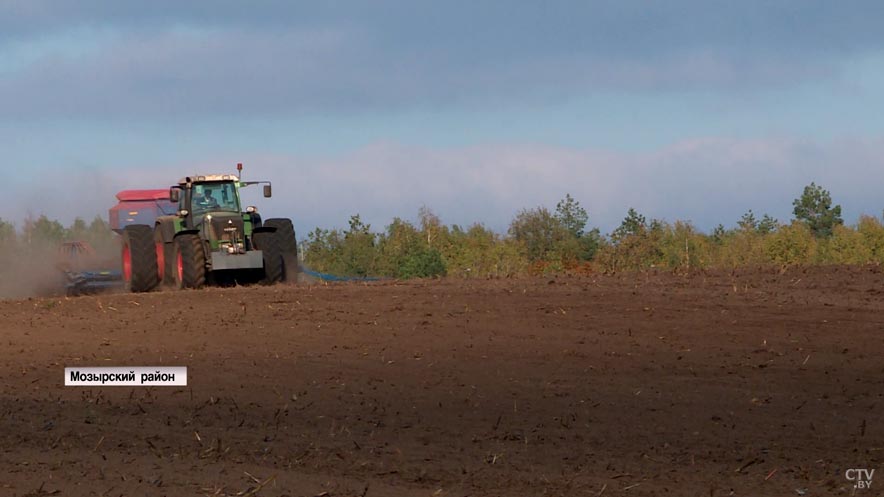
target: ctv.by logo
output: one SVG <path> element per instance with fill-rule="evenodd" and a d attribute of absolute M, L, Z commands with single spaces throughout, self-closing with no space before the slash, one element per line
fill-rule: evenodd
<path fill-rule="evenodd" d="M 870 489 L 875 469 L 866 469 L 852 468 L 845 471 L 845 478 L 850 481 L 854 482 L 854 489 Z"/>

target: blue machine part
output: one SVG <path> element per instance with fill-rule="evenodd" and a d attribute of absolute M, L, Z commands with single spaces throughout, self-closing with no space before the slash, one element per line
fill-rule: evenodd
<path fill-rule="evenodd" d="M 71 296 L 89 294 L 113 289 L 122 287 L 123 282 L 122 273 L 119 271 L 85 271 L 79 272 L 69 271 L 65 271 L 65 275 L 67 279 L 66 288 L 67 295 Z"/>
<path fill-rule="evenodd" d="M 326 273 L 321 273 L 302 266 L 302 271 L 304 274 L 322 281 L 333 281 L 337 282 L 344 281 L 379 281 L 381 278 L 373 277 L 357 277 L 339 276 Z"/>

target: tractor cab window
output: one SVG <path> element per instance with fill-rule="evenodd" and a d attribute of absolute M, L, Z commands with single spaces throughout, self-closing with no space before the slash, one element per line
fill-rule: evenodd
<path fill-rule="evenodd" d="M 219 182 L 215 183 L 198 184 L 193 186 L 192 199 L 193 210 L 195 214 L 212 211 L 228 211 L 239 212 L 240 210 L 236 193 L 236 186 L 231 182 Z"/>

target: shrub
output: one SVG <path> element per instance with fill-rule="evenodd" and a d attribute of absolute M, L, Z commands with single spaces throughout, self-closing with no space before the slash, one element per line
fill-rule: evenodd
<path fill-rule="evenodd" d="M 884 227 L 878 219 L 871 216 L 864 215 L 860 217 L 855 230 L 862 236 L 863 243 L 869 252 L 869 260 L 878 263 L 884 263 Z"/>
<path fill-rule="evenodd" d="M 777 231 L 765 237 L 764 244 L 765 253 L 769 261 L 781 265 L 808 264 L 814 262 L 817 249 L 817 243 L 810 229 L 804 222 L 793 222 L 792 224 L 780 227 Z"/>

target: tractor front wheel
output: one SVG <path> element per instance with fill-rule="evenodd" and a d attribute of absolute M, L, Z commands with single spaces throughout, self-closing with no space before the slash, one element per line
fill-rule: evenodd
<path fill-rule="evenodd" d="M 264 221 L 262 226 L 276 228 L 275 236 L 278 241 L 283 263 L 283 280 L 289 283 L 296 283 L 300 272 L 300 267 L 298 259 L 298 249 L 295 231 L 291 219 L 285 218 L 272 218 Z"/>
<path fill-rule="evenodd" d="M 122 272 L 126 290 L 138 293 L 151 291 L 158 285 L 158 272 L 157 255 L 154 240 L 153 230 L 147 225 L 130 225 L 125 227 L 122 234 Z"/>
<path fill-rule="evenodd" d="M 264 275 L 263 284 L 271 285 L 283 281 L 284 272 L 283 261 L 278 237 L 276 232 L 260 232 L 253 235 L 253 240 L 255 247 L 262 251 L 264 267 Z"/>
<path fill-rule="evenodd" d="M 171 271 L 175 285 L 181 289 L 187 288 L 194 289 L 202 288 L 206 282 L 206 256 L 203 243 L 198 234 L 183 234 L 175 237 L 175 252 Z"/>

